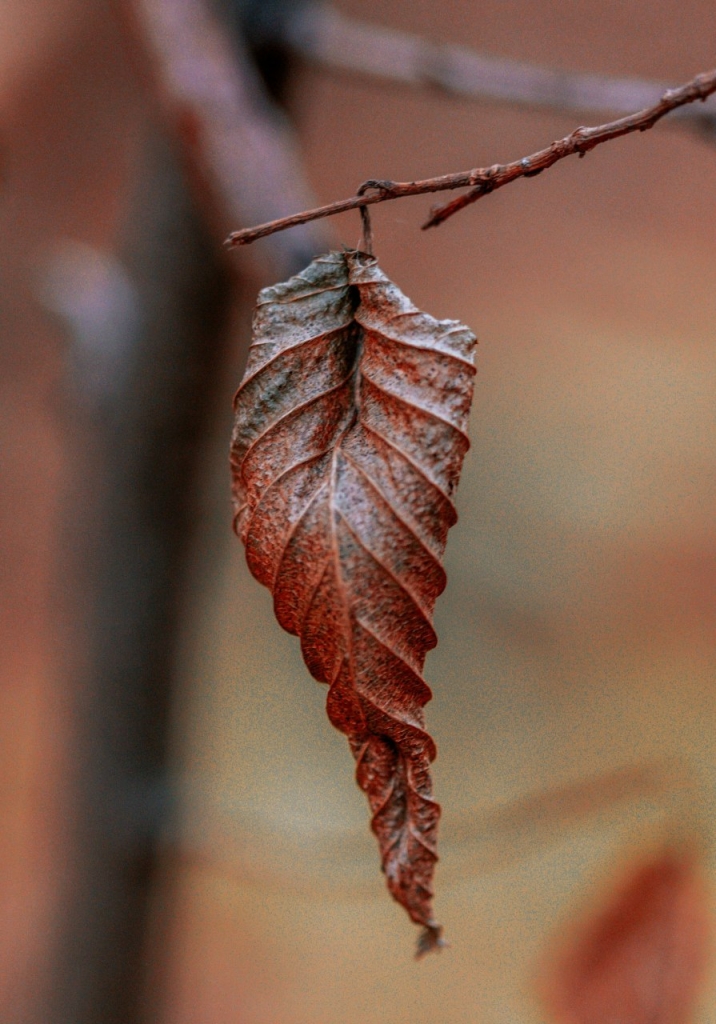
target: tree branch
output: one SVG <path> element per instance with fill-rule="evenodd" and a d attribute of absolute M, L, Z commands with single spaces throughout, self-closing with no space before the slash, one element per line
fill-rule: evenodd
<path fill-rule="evenodd" d="M 473 188 L 468 192 L 433 210 L 423 229 L 439 225 L 451 216 L 485 195 L 520 177 L 529 177 L 540 173 L 566 157 L 577 153 L 581 158 L 590 150 L 603 143 L 636 131 L 644 131 L 653 127 L 660 119 L 673 110 L 697 100 L 703 100 L 716 91 L 716 70 L 696 76 L 693 80 L 678 88 L 665 92 L 658 103 L 641 111 L 615 121 L 596 127 L 579 127 L 569 135 L 532 155 L 505 165 L 496 165 L 480 173 Z"/>
<path fill-rule="evenodd" d="M 566 137 L 531 155 L 504 165 L 499 164 L 412 182 L 397 182 L 371 179 L 361 185 L 356 195 L 319 207 L 231 233 L 224 244 L 230 248 L 251 243 L 257 239 L 291 227 L 358 208 L 390 200 L 434 192 L 469 187 L 470 191 L 434 210 L 422 228 L 436 226 L 466 206 L 518 178 L 534 176 L 568 156 L 575 154 L 583 155 L 600 144 L 635 131 L 646 131 L 669 112 L 699 100 L 704 100 L 716 91 L 716 70 L 700 74 L 680 88 L 666 91 L 656 104 L 623 118 L 595 127 L 579 127 Z"/>
<path fill-rule="evenodd" d="M 668 88 L 666 84 L 635 78 L 620 78 L 564 71 L 479 53 L 462 46 L 436 43 L 416 35 L 347 17 L 328 4 L 307 2 L 296 5 L 294 14 L 271 27 L 280 36 L 272 38 L 307 60 L 328 68 L 418 88 L 439 90 L 445 94 L 551 111 L 624 115 L 648 106 Z M 716 110 L 716 105 L 707 111 L 686 107 L 681 109 L 674 122 L 716 142 Z"/>

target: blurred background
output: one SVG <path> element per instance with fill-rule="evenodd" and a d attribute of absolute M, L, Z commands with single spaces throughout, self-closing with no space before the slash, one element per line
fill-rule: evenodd
<path fill-rule="evenodd" d="M 468 323 L 480 339 L 471 442 L 447 554 L 448 588 L 436 607 L 439 646 L 425 666 L 435 697 L 426 714 L 439 751 L 433 777 L 443 812 L 436 906 L 452 948 L 416 964 L 413 928 L 386 893 L 347 743 L 325 719 L 325 690 L 309 678 L 295 641 L 273 622 L 270 595 L 250 577 L 231 526 L 227 456 L 232 397 L 242 374 L 256 289 L 299 271 L 316 253 L 360 239 L 357 213 L 287 232 L 231 254 L 221 248 L 228 231 L 350 195 L 365 178 L 409 180 L 523 157 L 573 129 L 638 108 L 713 64 L 714 10 L 703 0 L 480 0 L 336 0 L 337 7 L 271 0 L 5 0 L 0 6 L 0 447 L 3 470 L 0 518 L 0 1014 L 2 1024 L 469 1024 L 705 1024 L 716 1019 L 716 972 L 712 952 L 715 863 L 716 474 L 715 103 L 489 196 L 437 230 L 421 233 L 429 196 L 372 207 L 375 248 L 384 270 L 421 309 Z"/>

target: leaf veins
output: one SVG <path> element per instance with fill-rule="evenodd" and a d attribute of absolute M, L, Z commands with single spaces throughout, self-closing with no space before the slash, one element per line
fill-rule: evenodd
<path fill-rule="evenodd" d="M 465 433 L 472 396 L 474 334 L 456 321 L 439 321 L 420 311 L 386 278 L 371 255 L 350 251 L 320 257 L 295 278 L 261 291 L 254 320 L 254 336 L 246 373 L 235 399 L 236 418 L 231 449 L 236 529 L 245 544 L 248 564 L 255 577 L 273 592 L 276 617 L 283 628 L 300 637 L 303 657 L 314 678 L 329 685 L 327 712 L 332 723 L 347 736 L 357 764 L 356 779 L 368 798 L 389 891 L 423 929 L 417 952 L 439 946 L 441 929 L 432 915 L 432 888 L 439 806 L 433 799 L 429 766 L 436 748 L 425 728 L 423 708 L 432 695 L 421 674 L 426 653 L 438 642 L 432 624 L 433 604 L 447 583 L 442 560 L 448 530 L 456 520 L 453 497 L 469 442 Z"/>

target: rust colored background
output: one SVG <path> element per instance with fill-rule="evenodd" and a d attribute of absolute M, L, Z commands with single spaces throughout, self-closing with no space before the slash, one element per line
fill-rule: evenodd
<path fill-rule="evenodd" d="M 373 208 L 375 244 L 383 269 L 422 310 L 469 324 L 480 340 L 471 442 L 447 554 L 448 588 L 435 607 L 439 646 L 425 664 L 434 696 L 426 717 L 438 744 L 435 789 L 444 810 L 436 908 L 453 948 L 416 966 L 401 911 L 386 900 L 344 742 L 324 721 L 324 692 L 308 677 L 295 642 L 274 626 L 270 596 L 251 579 L 231 530 L 227 454 L 232 398 L 248 347 L 246 300 L 223 329 L 226 288 L 212 261 L 219 244 L 174 197 L 179 163 L 113 5 L 65 0 L 8 0 L 0 11 L 0 310 L 2 319 L 0 559 L 3 605 L 0 641 L 0 1020 L 12 1024 L 156 1021 L 166 1024 L 502 1023 L 581 1024 L 613 979 L 666 971 L 658 953 L 677 934 L 686 965 L 670 991 L 685 1020 L 705 1024 L 716 1017 L 716 976 L 709 952 L 714 878 L 714 648 L 716 563 L 715 150 L 667 127 L 621 140 L 491 196 L 434 232 L 417 231 L 429 200 L 408 200 Z M 170 667 L 157 655 L 156 719 L 165 731 L 134 791 L 89 798 L 86 774 L 118 740 L 116 734 L 88 743 L 94 592 L 82 580 L 103 576 L 107 524 L 92 517 L 110 454 L 119 460 L 137 439 L 124 436 L 99 449 L 100 414 L 77 397 L 77 339 L 101 313 L 65 308 L 64 273 L 78 294 L 130 305 L 122 266 L 141 294 L 177 251 L 176 294 L 187 295 L 210 269 L 173 333 L 193 317 L 217 350 L 213 367 L 197 361 L 191 389 L 182 391 L 158 356 L 137 373 L 137 392 L 179 395 L 187 409 L 208 403 L 203 434 L 186 421 L 187 508 L 173 545 L 191 539 L 189 579 L 163 562 L 180 608 Z M 367 177 L 412 179 L 525 155 L 576 126 L 575 115 L 535 114 L 351 79 L 301 64 L 291 74 L 286 93 L 311 185 L 321 203 L 350 194 Z M 679 84 L 713 63 L 713 11 L 705 2 L 428 2 L 344 3 L 346 13 L 500 55 L 595 73 L 643 76 Z M 609 914 L 643 929 L 644 968 L 585 980 L 581 955 L 600 948 Z M 98 855 L 97 824 L 152 839 L 112 896 Z M 102 949 L 82 943 L 82 928 L 121 911 L 130 888 L 142 914 L 106 933 Z M 135 620 L 101 641 L 113 655 L 149 621 L 138 599 Z M 361 230 L 356 214 L 333 223 L 335 243 L 356 244 Z M 178 443 L 156 429 L 157 466 L 166 468 Z M 618 902 L 635 890 L 653 901 L 640 916 Z M 149 511 L 173 497 L 156 470 Z M 96 967 L 111 980 L 84 998 Z M 102 692 L 120 694 L 124 674 Z M 110 974 L 115 951 L 125 974 Z"/>

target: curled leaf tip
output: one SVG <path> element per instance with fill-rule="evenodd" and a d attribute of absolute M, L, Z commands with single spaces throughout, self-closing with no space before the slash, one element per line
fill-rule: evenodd
<path fill-rule="evenodd" d="M 439 925 L 431 925 L 425 927 L 421 932 L 418 938 L 415 959 L 419 960 L 427 954 L 434 951 L 438 952 L 445 948 L 449 948 L 449 944 L 444 938 L 442 933 L 444 929 Z"/>

